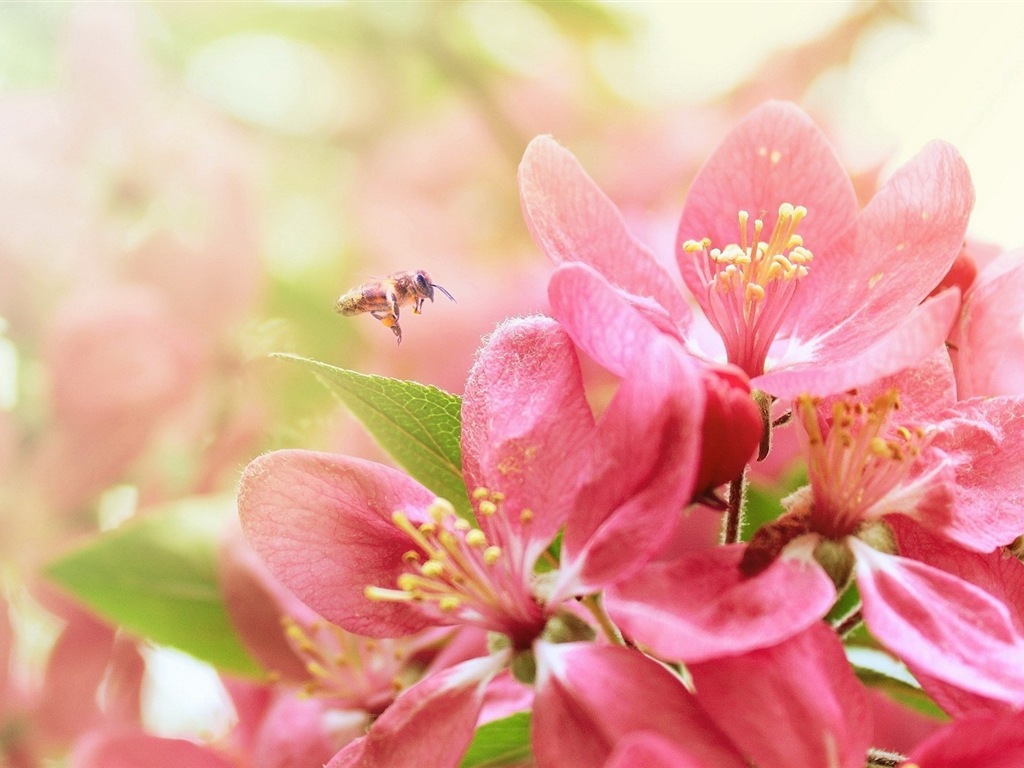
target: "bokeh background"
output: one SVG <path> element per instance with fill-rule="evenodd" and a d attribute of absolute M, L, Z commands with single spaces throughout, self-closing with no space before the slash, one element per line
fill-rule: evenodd
<path fill-rule="evenodd" d="M 883 176 L 934 137 L 957 144 L 972 170 L 979 198 L 970 234 L 1007 248 L 1021 245 L 1024 90 L 1024 8 L 1015 3 L 779 2 L 453 2 L 0 3 L 0 588 L 0 752 L 16 766 L 14 745 L 41 720 L 51 723 L 36 751 L 58 762 L 76 740 L 81 725 L 51 700 L 63 668 L 53 661 L 73 628 L 93 619 L 41 577 L 51 559 L 162 504 L 231 492 L 245 462 L 267 449 L 296 445 L 379 457 L 371 442 L 308 370 L 268 355 L 286 351 L 355 370 L 422 381 L 458 394 L 481 338 L 504 316 L 544 311 L 547 265 L 530 241 L 519 212 L 515 168 L 530 138 L 549 132 L 572 151 L 672 270 L 672 236 L 689 180 L 723 134 L 753 106 L 771 97 L 799 101 L 829 134 L 866 199 Z M 235 715 L 211 667 L 143 642 L 143 724 L 153 733 L 208 739 L 228 731 Z M 422 316 L 403 315 L 404 344 L 369 317 L 342 318 L 331 310 L 338 294 L 376 275 L 424 268 L 458 300 L 428 303 Z"/>

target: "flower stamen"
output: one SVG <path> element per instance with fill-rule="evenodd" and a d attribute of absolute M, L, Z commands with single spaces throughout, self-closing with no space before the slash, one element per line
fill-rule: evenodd
<path fill-rule="evenodd" d="M 802 425 L 805 436 L 809 478 L 813 493 L 813 507 L 810 514 L 812 528 L 827 536 L 835 538 L 854 533 L 861 523 L 870 519 L 870 508 L 907 477 L 928 440 L 928 434 L 922 427 L 892 424 L 893 414 L 900 408 L 897 390 L 889 390 L 868 404 L 842 399 L 833 404 L 830 426 L 824 431 L 819 412 L 820 401 L 807 395 L 799 397 L 795 404 L 795 414 Z"/>
<path fill-rule="evenodd" d="M 459 517 L 448 502 L 437 500 L 428 509 L 428 523 L 414 524 L 405 512 L 395 511 L 392 516 L 393 524 L 412 541 L 414 548 L 404 553 L 401 560 L 404 570 L 397 576 L 394 589 L 370 584 L 363 590 L 367 599 L 378 601 L 415 602 L 443 624 L 455 621 L 472 623 L 517 637 L 531 636 L 543 628 L 544 615 L 529 589 L 529 581 L 509 559 L 503 547 L 493 541 L 509 525 L 503 508 L 504 496 L 479 487 L 471 493 L 478 519 L 487 522 L 484 530 Z M 520 519 L 529 520 L 533 513 L 525 509 L 520 512 Z"/>
<path fill-rule="evenodd" d="M 813 255 L 795 230 L 807 213 L 806 207 L 783 203 L 779 208 L 777 221 L 767 241 L 761 239 L 764 228 L 763 218 L 754 219 L 752 234 L 749 230 L 749 212 L 739 211 L 739 243 L 731 243 L 722 248 L 712 248 L 710 239 L 685 241 L 683 251 L 703 256 L 699 261 L 708 292 L 708 316 L 724 341 L 729 360 L 754 377 L 763 373 L 769 349 L 779 330 L 796 293 L 799 281 L 808 274 Z"/>

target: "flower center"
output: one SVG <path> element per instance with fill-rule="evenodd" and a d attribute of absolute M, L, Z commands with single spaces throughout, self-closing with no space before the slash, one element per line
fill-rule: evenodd
<path fill-rule="evenodd" d="M 353 635 L 323 620 L 317 620 L 307 625 L 301 624 L 289 616 L 283 616 L 282 622 L 288 642 L 305 665 L 311 678 L 302 686 L 306 694 L 339 699 L 347 706 L 377 713 L 387 707 L 399 692 L 413 683 L 420 672 L 409 660 L 418 649 L 406 639 L 376 639 Z"/>
<path fill-rule="evenodd" d="M 740 241 L 721 248 L 712 248 L 709 238 L 700 241 L 688 240 L 683 245 L 683 251 L 696 254 L 708 292 L 709 319 L 724 341 L 729 362 L 737 365 L 752 377 L 762 374 L 769 350 L 797 291 L 799 280 L 807 275 L 813 256 L 796 232 L 797 226 L 807 213 L 804 207 L 783 203 L 779 209 L 778 219 L 768 241 L 762 240 L 764 221 L 758 217 L 753 224 L 753 232 L 749 232 L 749 214 L 745 210 L 738 213 Z"/>
<path fill-rule="evenodd" d="M 837 538 L 854 533 L 863 522 L 872 519 L 869 509 L 906 478 L 929 438 L 924 428 L 892 424 L 893 414 L 900 408 L 897 390 L 890 390 L 869 404 L 843 399 L 833 405 L 831 426 L 823 430 L 818 411 L 819 400 L 806 395 L 797 399 L 794 409 L 806 435 L 806 453 L 813 500 L 810 518 L 812 528 L 830 538 Z"/>
<path fill-rule="evenodd" d="M 522 574 L 502 547 L 491 541 L 483 530 L 458 517 L 450 503 L 442 499 L 436 499 L 428 509 L 430 520 L 416 525 L 400 510 L 392 515 L 393 524 L 408 536 L 414 546 L 403 554 L 404 572 L 399 575 L 395 590 L 370 585 L 364 590 L 367 599 L 416 602 L 440 624 L 470 623 L 509 635 L 517 643 L 529 643 L 544 627 L 545 615 L 530 591 L 529 574 Z M 490 518 L 490 531 L 503 531 L 500 518 L 504 517 L 503 494 L 479 487 L 473 494 L 478 519 Z M 520 521 L 528 522 L 533 513 L 525 508 L 519 513 Z"/>

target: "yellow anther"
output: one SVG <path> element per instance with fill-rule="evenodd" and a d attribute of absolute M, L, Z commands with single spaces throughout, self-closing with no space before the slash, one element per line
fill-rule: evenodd
<path fill-rule="evenodd" d="M 502 552 L 501 547 L 493 545 L 486 548 L 483 553 L 484 562 L 488 565 L 492 565 L 500 559 Z"/>
<path fill-rule="evenodd" d="M 306 665 L 307 670 L 312 676 L 322 678 L 327 676 L 327 670 L 320 664 L 310 660 Z"/>
<path fill-rule="evenodd" d="M 502 502 L 505 498 L 505 494 L 501 492 L 496 491 L 491 494 L 491 500 L 497 504 Z"/>
<path fill-rule="evenodd" d="M 438 531 L 436 523 L 431 522 L 425 522 L 420 524 L 418 531 L 422 534 L 429 536 L 434 534 Z"/>
<path fill-rule="evenodd" d="M 429 507 L 428 512 L 435 521 L 439 523 L 447 517 L 455 516 L 455 510 L 452 504 L 448 501 L 442 498 L 435 498 Z"/>
<path fill-rule="evenodd" d="M 421 568 L 422 575 L 429 578 L 435 578 L 443 574 L 445 570 L 444 564 L 436 560 L 431 559 L 424 563 Z"/>
<path fill-rule="evenodd" d="M 759 301 L 763 300 L 766 294 L 765 289 L 761 286 L 755 283 L 748 283 L 744 293 L 746 301 Z"/>
<path fill-rule="evenodd" d="M 406 563 L 412 563 L 420 561 L 420 554 L 413 550 L 409 550 L 402 554 L 402 561 Z"/>
<path fill-rule="evenodd" d="M 486 500 L 479 502 L 478 509 L 479 513 L 485 517 L 493 515 L 497 512 L 497 507 L 493 502 Z"/>
<path fill-rule="evenodd" d="M 482 530 L 478 529 L 473 529 L 466 534 L 465 540 L 467 544 L 473 547 L 485 547 L 487 544 L 486 536 Z"/>
<path fill-rule="evenodd" d="M 453 595 L 449 595 L 441 598 L 438 602 L 438 608 L 444 612 L 451 612 L 459 608 L 461 602 L 459 598 Z"/>
<path fill-rule="evenodd" d="M 409 592 L 417 586 L 418 581 L 418 577 L 414 574 L 406 572 L 399 575 L 397 579 L 397 585 L 401 591 Z"/>
<path fill-rule="evenodd" d="M 869 443 L 869 450 L 875 455 L 884 458 L 890 457 L 892 453 L 891 445 L 881 437 L 876 436 L 871 439 Z"/>
<path fill-rule="evenodd" d="M 484 487 L 478 487 L 473 490 L 472 495 L 472 499 L 479 501 L 487 498 L 491 495 L 488 489 Z"/>
<path fill-rule="evenodd" d="M 454 528 L 459 531 L 465 532 L 470 530 L 472 526 L 468 521 L 462 518 L 458 518 L 453 525 Z"/>
<path fill-rule="evenodd" d="M 531 509 L 527 508 L 523 508 L 520 513 L 519 517 L 521 522 L 526 523 L 530 522 L 534 518 L 534 513 Z"/>

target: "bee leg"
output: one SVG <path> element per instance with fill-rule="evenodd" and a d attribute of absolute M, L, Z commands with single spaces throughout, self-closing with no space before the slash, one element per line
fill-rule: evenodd
<path fill-rule="evenodd" d="M 422 306 L 425 299 L 419 298 L 414 302 L 413 312 L 416 314 L 422 314 Z"/>
<path fill-rule="evenodd" d="M 397 309 L 395 313 L 380 311 L 373 311 L 370 314 L 380 321 L 386 327 L 390 328 L 396 337 L 399 345 L 402 340 L 402 332 L 399 323 Z"/>

